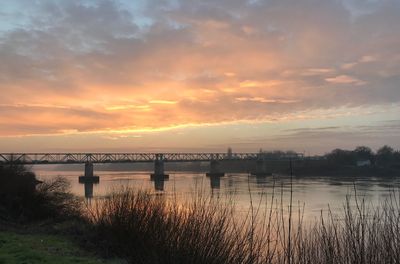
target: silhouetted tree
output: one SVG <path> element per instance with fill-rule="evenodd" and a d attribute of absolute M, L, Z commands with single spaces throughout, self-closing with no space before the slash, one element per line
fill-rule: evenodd
<path fill-rule="evenodd" d="M 370 147 L 363 146 L 359 146 L 357 147 L 356 147 L 354 151 L 353 151 L 357 160 L 369 160 L 372 162 L 374 162 L 374 154 Z"/>
<path fill-rule="evenodd" d="M 355 165 L 356 159 L 354 152 L 346 150 L 338 149 L 334 149 L 334 150 L 327 154 L 326 155 L 327 160 L 336 165 L 343 166 Z"/>
<path fill-rule="evenodd" d="M 67 190 L 70 183 L 65 179 L 57 178 L 51 181 L 43 182 L 38 181 L 34 173 L 21 164 L 13 164 L 11 165 L 0 165 L 0 220 L 16 222 L 23 222 L 44 219 L 54 219 L 58 217 L 75 217 L 79 215 L 80 204 L 79 200 L 75 199 Z"/>
<path fill-rule="evenodd" d="M 387 165 L 393 162 L 394 160 L 394 151 L 392 147 L 386 145 L 378 149 L 378 150 L 376 154 L 376 160 L 379 166 L 380 165 Z"/>
<path fill-rule="evenodd" d="M 397 165 L 397 167 L 400 167 L 400 151 L 396 151 L 393 153 L 393 157 L 394 161 Z"/>

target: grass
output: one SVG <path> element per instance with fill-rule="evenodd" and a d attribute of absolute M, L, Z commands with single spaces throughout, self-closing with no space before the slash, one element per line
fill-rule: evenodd
<path fill-rule="evenodd" d="M 80 249 L 77 245 L 66 238 L 59 236 L 43 234 L 20 234 L 8 231 L 0 231 L 0 263 L 15 264 L 56 263 L 62 264 L 77 263 L 93 264 L 108 263 L 118 263 L 116 262 L 106 261 L 99 258 Z"/>

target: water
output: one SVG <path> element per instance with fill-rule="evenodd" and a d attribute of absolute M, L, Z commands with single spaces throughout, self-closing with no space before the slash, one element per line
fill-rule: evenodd
<path fill-rule="evenodd" d="M 79 196 L 94 197 L 101 197 L 112 191 L 121 187 L 131 187 L 149 190 L 153 192 L 185 199 L 199 192 L 206 195 L 210 195 L 216 199 L 232 199 L 239 210 L 246 211 L 251 204 L 262 207 L 268 207 L 264 200 L 270 201 L 272 195 L 280 204 L 282 199 L 282 203 L 286 209 L 290 198 L 290 175 L 276 175 L 260 178 L 243 173 L 235 173 L 227 174 L 221 178 L 206 178 L 205 173 L 189 172 L 169 172 L 169 179 L 164 181 L 150 181 L 150 171 L 110 171 L 102 170 L 101 167 L 95 168 L 95 174 L 100 176 L 100 184 L 80 184 L 77 178 L 83 174 L 84 167 L 74 166 L 65 170 L 61 170 L 55 165 L 36 165 L 31 168 L 37 175 L 39 179 L 46 180 L 61 176 L 69 180 L 71 184 L 71 192 Z M 387 197 L 400 186 L 400 182 L 397 178 L 367 177 L 356 177 L 322 176 L 316 177 L 293 177 L 292 185 L 293 193 L 293 211 L 304 210 L 304 219 L 312 219 L 320 216 L 321 210 L 326 211 L 328 207 L 335 213 L 341 213 L 347 195 L 354 195 L 355 188 L 359 198 L 376 205 Z"/>

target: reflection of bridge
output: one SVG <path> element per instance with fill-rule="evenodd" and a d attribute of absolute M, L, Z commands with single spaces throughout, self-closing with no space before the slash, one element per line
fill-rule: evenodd
<path fill-rule="evenodd" d="M 152 178 L 166 178 L 169 176 L 164 173 L 164 162 L 196 162 L 206 161 L 210 162 L 210 172 L 206 174 L 209 176 L 222 176 L 225 174 L 219 170 L 220 161 L 239 161 L 252 160 L 256 161 L 256 167 L 253 174 L 258 175 L 265 175 L 269 174 L 267 170 L 265 162 L 272 159 L 263 153 L 0 153 L 0 164 L 85 164 L 85 177 L 93 177 L 93 163 L 124 163 L 147 162 L 154 162 L 154 173 L 151 174 Z M 279 155 L 280 160 L 284 159 L 301 158 L 301 154 Z"/>

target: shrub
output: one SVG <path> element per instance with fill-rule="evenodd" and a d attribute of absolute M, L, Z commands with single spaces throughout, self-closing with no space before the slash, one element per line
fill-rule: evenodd
<path fill-rule="evenodd" d="M 73 195 L 68 192 L 69 185 L 68 181 L 62 178 L 57 178 L 51 181 L 41 182 L 36 179 L 35 174 L 30 171 L 25 167 L 21 165 L 9 165 L 5 166 L 0 166 L 0 219 L 4 221 L 24 222 L 36 220 L 53 219 L 72 217 L 78 217 L 80 213 L 80 202 Z"/>

